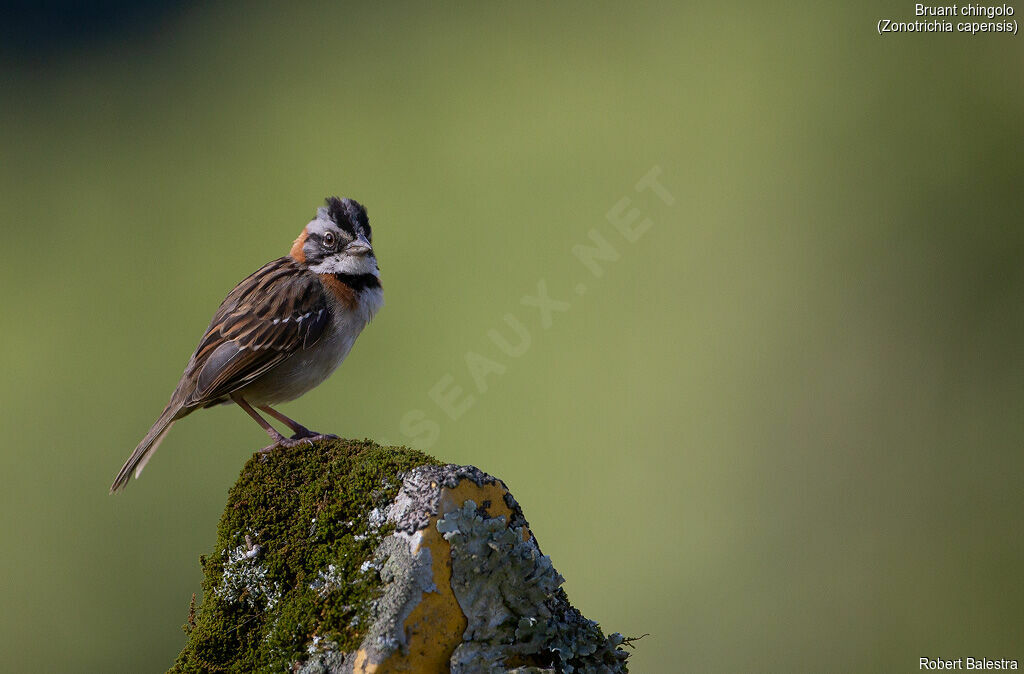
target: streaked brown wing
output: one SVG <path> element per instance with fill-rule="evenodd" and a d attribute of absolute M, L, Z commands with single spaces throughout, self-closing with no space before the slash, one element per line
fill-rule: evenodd
<path fill-rule="evenodd" d="M 312 346 L 321 336 L 329 318 L 329 310 L 322 286 L 316 275 L 288 256 L 269 263 L 237 285 L 225 299 L 213 318 L 186 370 L 182 383 L 190 382 L 192 390 L 184 402 L 187 407 L 209 404 L 245 386 L 301 348 Z"/>

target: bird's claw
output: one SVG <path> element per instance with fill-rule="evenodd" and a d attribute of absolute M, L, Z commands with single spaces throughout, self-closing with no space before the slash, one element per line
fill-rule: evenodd
<path fill-rule="evenodd" d="M 297 437 L 288 438 L 282 437 L 272 444 L 259 450 L 260 458 L 261 462 L 265 462 L 268 458 L 269 454 L 278 449 L 290 449 L 304 444 L 311 445 L 318 438 L 315 436 L 296 438 Z"/>
<path fill-rule="evenodd" d="M 339 436 L 331 434 L 324 434 L 310 431 L 296 433 L 291 436 L 291 440 L 300 440 L 314 442 L 325 440 L 334 440 L 339 439 Z"/>

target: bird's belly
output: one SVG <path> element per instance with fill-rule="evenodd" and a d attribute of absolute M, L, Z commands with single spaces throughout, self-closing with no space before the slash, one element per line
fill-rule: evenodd
<path fill-rule="evenodd" d="M 298 351 L 252 383 L 240 390 L 242 397 L 253 405 L 272 405 L 296 399 L 325 381 L 343 361 L 350 351 L 363 326 L 341 325 L 336 323 L 330 327 L 318 342 L 311 348 Z"/>

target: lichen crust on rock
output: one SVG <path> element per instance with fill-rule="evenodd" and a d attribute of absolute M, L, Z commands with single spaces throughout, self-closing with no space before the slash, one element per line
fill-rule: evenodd
<path fill-rule="evenodd" d="M 189 638 L 172 671 L 290 671 L 310 674 L 414 672 L 627 672 L 621 635 L 604 636 L 599 627 L 570 605 L 549 558 L 543 555 L 517 502 L 499 480 L 471 466 L 440 465 L 434 458 L 407 448 L 382 447 L 369 442 L 330 441 L 250 460 L 229 496 L 214 554 L 204 559 L 204 602 L 185 627 Z"/>
<path fill-rule="evenodd" d="M 375 608 L 377 618 L 353 663 L 353 672 L 390 672 L 447 671 L 452 654 L 464 638 L 468 620 L 453 590 L 451 547 L 437 526 L 439 519 L 474 498 L 505 521 L 525 522 L 515 503 L 504 484 L 476 468 L 449 465 L 445 466 L 423 466 L 409 472 L 394 503 L 388 512 L 388 520 L 396 527 L 391 539 L 382 543 L 380 554 L 386 559 L 381 576 L 386 588 Z M 408 579 L 424 579 L 418 583 L 410 583 Z M 528 530 L 523 526 L 523 536 L 528 536 Z"/>

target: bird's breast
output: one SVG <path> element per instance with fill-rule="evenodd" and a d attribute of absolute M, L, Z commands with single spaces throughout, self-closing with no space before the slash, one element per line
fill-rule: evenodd
<path fill-rule="evenodd" d="M 270 405 L 294 400 L 322 383 L 337 369 L 347 356 L 367 322 L 354 312 L 339 312 L 335 311 L 330 322 L 317 342 L 308 348 L 300 349 L 264 375 L 240 391 L 244 398 L 253 404 L 265 404 Z"/>

